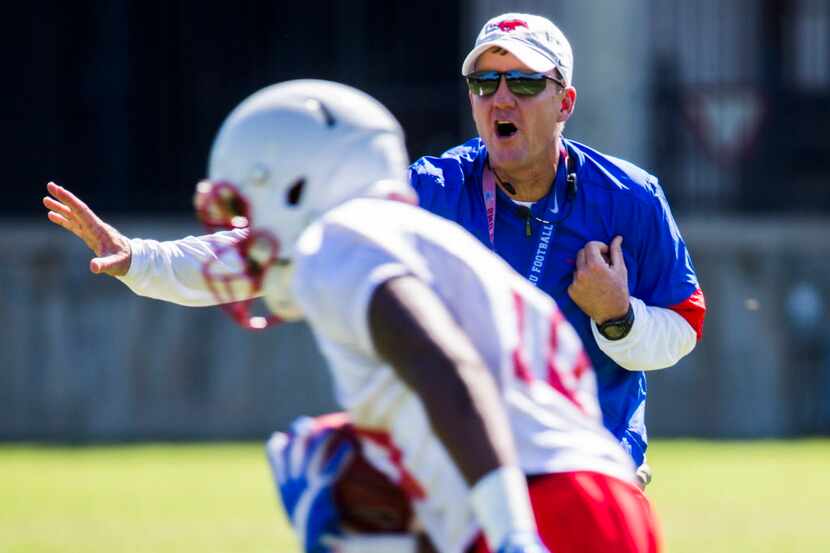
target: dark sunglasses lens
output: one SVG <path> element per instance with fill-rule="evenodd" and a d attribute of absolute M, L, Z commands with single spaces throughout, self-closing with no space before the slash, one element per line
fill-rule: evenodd
<path fill-rule="evenodd" d="M 546 78 L 532 78 L 520 77 L 518 78 L 508 78 L 507 83 L 509 90 L 515 94 L 521 96 L 533 96 L 538 94 L 544 90 L 546 86 Z"/>
<path fill-rule="evenodd" d="M 499 84 L 499 77 L 495 78 L 496 79 L 473 77 L 472 76 L 467 78 L 468 87 L 472 93 L 478 96 L 488 96 L 495 93 Z"/>
<path fill-rule="evenodd" d="M 495 71 L 481 71 L 469 75 L 467 80 L 471 91 L 478 96 L 489 96 L 495 93 L 499 86 L 501 79 L 501 74 Z"/>

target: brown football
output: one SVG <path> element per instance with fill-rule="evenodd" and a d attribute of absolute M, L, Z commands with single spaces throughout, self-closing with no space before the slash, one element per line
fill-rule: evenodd
<path fill-rule="evenodd" d="M 370 465 L 362 454 L 358 453 L 340 476 L 334 488 L 334 499 L 345 525 L 355 531 L 370 533 L 404 532 L 409 530 L 413 515 L 409 500 L 403 491 L 382 473 Z"/>

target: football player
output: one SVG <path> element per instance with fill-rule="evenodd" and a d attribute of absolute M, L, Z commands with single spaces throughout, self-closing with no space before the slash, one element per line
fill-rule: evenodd
<path fill-rule="evenodd" d="M 401 128 L 392 115 L 374 99 L 351 88 L 330 82 L 304 80 L 273 85 L 244 100 L 228 117 L 217 135 L 210 157 L 209 178 L 198 185 L 195 204 L 206 226 L 230 228 L 228 233 L 164 243 L 129 240 L 127 261 L 121 257 L 125 238 L 106 225 L 65 189 L 50 184 L 49 219 L 80 235 L 97 254 L 90 268 L 119 275 L 138 294 L 190 305 L 224 304 L 246 328 L 263 328 L 287 318 L 304 317 L 311 326 L 332 372 L 337 397 L 348 413 L 363 456 L 404 491 L 422 528 L 438 551 L 557 552 L 649 552 L 659 550 L 656 523 L 648 502 L 636 485 L 632 460 L 602 424 L 594 374 L 576 333 L 553 302 L 458 225 L 420 209 L 407 180 L 407 161 Z M 285 487 L 280 491 L 296 526 L 301 519 L 314 526 L 325 517 L 296 517 L 313 509 L 317 495 L 301 491 L 330 489 L 350 451 L 345 444 L 305 440 L 302 448 L 271 442 L 271 455 L 304 459 L 295 495 Z M 306 549 L 344 547 L 342 527 L 334 526 L 303 542 Z M 262 296 L 272 314 L 252 316 L 250 299 Z M 288 464 L 273 465 L 278 478 Z"/>

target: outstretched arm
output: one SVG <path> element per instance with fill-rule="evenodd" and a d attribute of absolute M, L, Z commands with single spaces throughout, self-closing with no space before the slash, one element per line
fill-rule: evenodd
<path fill-rule="evenodd" d="M 187 306 L 207 306 L 222 303 L 211 291 L 203 275 L 203 265 L 209 261 L 216 263 L 215 272 L 229 274 L 239 271 L 239 257 L 233 247 L 248 235 L 247 228 L 197 237 L 190 236 L 179 240 L 162 242 L 142 239 L 129 239 L 103 220 L 79 198 L 68 190 L 50 182 L 46 188 L 51 195 L 44 198 L 43 203 L 49 210 L 48 217 L 50 221 L 66 229 L 84 241 L 97 256 L 90 261 L 90 269 L 94 274 L 103 273 L 117 277 L 136 294 Z M 225 301 L 248 300 L 255 295 L 246 279 L 238 279 L 223 286 Z"/>

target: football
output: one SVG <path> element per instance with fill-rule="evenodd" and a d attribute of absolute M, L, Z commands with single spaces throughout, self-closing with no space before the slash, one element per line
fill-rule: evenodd
<path fill-rule="evenodd" d="M 334 488 L 334 499 L 345 526 L 357 532 L 376 533 L 404 532 L 409 530 L 413 517 L 412 509 L 408 499 L 404 492 L 382 473 L 371 466 L 362 454 L 358 452 L 340 476 Z"/>

